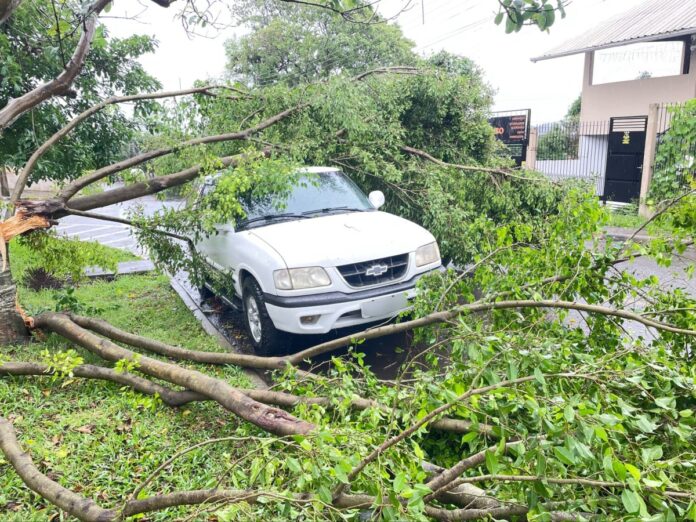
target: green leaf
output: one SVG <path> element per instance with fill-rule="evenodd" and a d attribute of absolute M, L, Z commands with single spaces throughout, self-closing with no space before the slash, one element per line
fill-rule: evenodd
<path fill-rule="evenodd" d="M 624 464 L 618 459 L 614 458 L 612 462 L 612 469 L 615 475 L 619 480 L 624 481 L 626 477 L 626 468 Z"/>
<path fill-rule="evenodd" d="M 653 433 L 657 429 L 658 425 L 649 420 L 646 415 L 640 415 L 636 417 L 635 424 L 639 430 L 645 433 Z"/>
<path fill-rule="evenodd" d="M 296 458 L 295 458 L 290 457 L 287 461 L 288 467 L 292 472 L 296 473 L 300 473 L 302 472 L 302 468 L 299 462 Z"/>
<path fill-rule="evenodd" d="M 535 378 L 540 384 L 545 385 L 546 383 L 545 378 L 543 373 L 538 366 L 537 368 L 536 366 L 533 373 Z"/>
<path fill-rule="evenodd" d="M 573 422 L 575 418 L 575 412 L 572 406 L 570 405 L 566 405 L 564 409 L 564 416 L 565 420 L 569 423 L 573 423 Z"/>
<path fill-rule="evenodd" d="M 332 495 L 331 491 L 327 486 L 322 484 L 318 488 L 317 492 L 319 497 L 323 502 L 327 504 L 331 504 L 332 502 Z"/>
<path fill-rule="evenodd" d="M 632 514 L 637 513 L 640 509 L 641 504 L 640 503 L 639 496 L 633 491 L 629 489 L 624 489 L 621 495 L 621 499 L 624 506 L 627 512 Z"/>
<path fill-rule="evenodd" d="M 494 23 L 499 26 L 502 22 L 504 17 L 504 13 L 501 11 L 496 15 L 494 19 Z"/>
<path fill-rule="evenodd" d="M 625 463 L 625 468 L 633 477 L 636 481 L 640 481 L 641 477 L 641 473 L 639 469 L 635 466 L 631 464 L 627 463 Z"/>
<path fill-rule="evenodd" d="M 573 453 L 564 447 L 560 446 L 556 446 L 558 447 L 554 447 L 554 453 L 557 458 L 563 463 L 569 465 L 575 465 L 575 459 Z"/>
<path fill-rule="evenodd" d="M 641 458 L 644 463 L 647 464 L 653 461 L 661 459 L 663 455 L 663 449 L 659 446 L 651 446 L 653 447 L 641 448 Z"/>
<path fill-rule="evenodd" d="M 595 426 L 594 428 L 594 432 L 597 437 L 604 442 L 608 442 L 608 436 L 607 432 L 603 427 L 599 426 Z"/>
<path fill-rule="evenodd" d="M 336 476 L 339 481 L 343 483 L 348 483 L 349 481 L 347 473 L 344 470 L 340 464 L 338 464 L 333 468 Z"/>
<path fill-rule="evenodd" d="M 675 408 L 676 402 L 675 398 L 673 397 L 663 397 L 655 399 L 655 403 L 661 408 L 670 410 Z"/>
<path fill-rule="evenodd" d="M 498 469 L 498 460 L 496 455 L 494 451 L 486 451 L 485 460 L 486 466 L 490 474 L 496 474 Z"/>
<path fill-rule="evenodd" d="M 401 493 L 404 489 L 406 487 L 407 481 L 405 474 L 402 472 L 398 472 L 394 478 L 393 483 L 393 488 L 396 493 Z"/>

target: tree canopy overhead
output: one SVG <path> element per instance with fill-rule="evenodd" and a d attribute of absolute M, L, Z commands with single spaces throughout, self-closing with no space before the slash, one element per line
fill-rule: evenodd
<path fill-rule="evenodd" d="M 107 96 L 155 90 L 160 87 L 159 82 L 147 73 L 138 61 L 138 57 L 155 50 L 156 44 L 152 37 L 135 35 L 124 39 L 110 37 L 103 25 L 95 29 L 90 51 L 80 71 L 71 85 L 61 96 L 47 100 L 39 106 L 21 116 L 8 128 L 0 131 L 0 164 L 18 169 L 24 165 L 35 149 L 76 115 Z M 80 36 L 74 25 L 82 15 L 82 5 L 75 1 L 57 3 L 46 0 L 31 0 L 20 4 L 12 17 L 0 27 L 0 54 L 3 58 L 0 67 L 0 107 L 4 107 L 9 101 L 49 81 L 60 73 L 69 61 Z M 32 181 L 43 178 L 57 180 L 74 178 L 86 170 L 117 159 L 124 154 L 126 145 L 131 141 L 136 125 L 118 107 L 94 116 L 89 125 L 82 126 L 69 136 L 60 148 L 55 148 L 48 152 L 34 172 Z"/>
<path fill-rule="evenodd" d="M 376 67 L 413 65 L 418 59 L 412 49 L 414 44 L 403 36 L 398 26 L 386 23 L 376 13 L 371 23 L 347 23 L 343 18 L 328 10 L 310 9 L 300 5 L 283 4 L 273 0 L 244 0 L 239 7 L 238 20 L 250 29 L 251 33 L 226 41 L 227 73 L 230 78 L 257 87 L 279 82 L 292 86 L 324 79 L 337 74 L 355 75 Z"/>

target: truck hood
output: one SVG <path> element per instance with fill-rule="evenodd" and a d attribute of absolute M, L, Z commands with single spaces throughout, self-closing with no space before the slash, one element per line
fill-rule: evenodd
<path fill-rule="evenodd" d="M 309 266 L 317 266 L 330 267 L 402 254 L 414 251 L 420 246 L 435 241 L 434 237 L 428 231 L 412 222 L 388 213 L 373 211 L 329 215 L 280 223 L 252 229 L 249 233 L 267 243 L 281 255 L 289 268 Z"/>

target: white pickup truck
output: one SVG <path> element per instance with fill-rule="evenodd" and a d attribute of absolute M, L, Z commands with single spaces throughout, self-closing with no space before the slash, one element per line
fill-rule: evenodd
<path fill-rule="evenodd" d="M 196 247 L 212 268 L 231 278 L 235 296 L 220 296 L 241 308 L 251 341 L 258 354 L 266 355 L 275 354 L 282 344 L 284 332 L 300 334 L 319 334 L 345 327 L 387 320 L 408 309 L 418 278 L 441 267 L 441 261 L 438 246 L 432 234 L 417 224 L 377 209 L 384 204 L 384 195 L 377 190 L 368 197 L 340 170 L 328 167 L 312 167 L 301 170 L 312 182 L 296 184 L 284 198 L 281 210 L 267 199 L 244 204 L 246 217 L 235 224 L 217 226 L 217 233 L 200 242 Z M 208 178 L 201 190 L 202 195 L 214 189 L 215 178 Z"/>

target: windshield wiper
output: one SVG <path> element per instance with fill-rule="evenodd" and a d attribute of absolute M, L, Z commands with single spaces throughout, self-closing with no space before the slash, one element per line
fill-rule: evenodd
<path fill-rule="evenodd" d="M 356 208 L 347 206 L 341 206 L 339 207 L 330 207 L 308 211 L 301 213 L 305 216 L 315 214 L 325 214 L 337 211 L 342 212 L 363 212 L 367 209 Z"/>
<path fill-rule="evenodd" d="M 277 219 L 304 219 L 308 217 L 304 214 L 292 213 L 284 213 L 282 214 L 269 214 L 261 216 L 254 217 L 240 222 L 240 226 L 245 226 L 254 223 L 262 221 L 271 221 Z"/>

